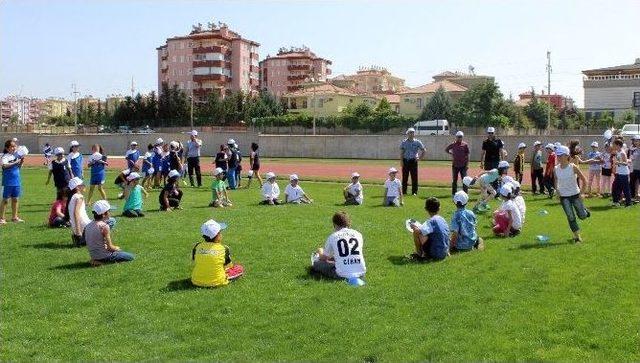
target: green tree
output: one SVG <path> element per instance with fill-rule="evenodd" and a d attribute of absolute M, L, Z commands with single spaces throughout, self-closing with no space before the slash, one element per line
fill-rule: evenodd
<path fill-rule="evenodd" d="M 493 122 L 493 116 L 498 114 L 497 108 L 503 100 L 503 96 L 498 87 L 494 82 L 484 82 L 473 86 L 466 92 L 462 96 L 455 104 L 453 112 L 453 119 L 457 125 L 474 126 L 474 127 L 483 126 L 487 126 Z"/>
<path fill-rule="evenodd" d="M 375 113 L 380 114 L 388 114 L 395 113 L 389 101 L 384 97 L 383 97 L 378 104 L 374 110 Z"/>
<path fill-rule="evenodd" d="M 533 93 L 531 102 L 523 108 L 526 115 L 537 129 L 542 130 L 546 129 L 550 126 L 549 123 L 549 113 L 551 113 L 551 120 L 555 119 L 555 111 L 549 103 L 540 101 Z"/>
<path fill-rule="evenodd" d="M 596 125 L 600 127 L 602 127 L 609 128 L 614 126 L 615 119 L 612 113 L 608 111 L 605 111 L 600 114 L 596 121 Z"/>
<path fill-rule="evenodd" d="M 436 91 L 426 104 L 421 113 L 418 120 L 432 120 L 441 119 L 452 120 L 453 112 L 453 106 L 451 98 L 441 85 Z"/>

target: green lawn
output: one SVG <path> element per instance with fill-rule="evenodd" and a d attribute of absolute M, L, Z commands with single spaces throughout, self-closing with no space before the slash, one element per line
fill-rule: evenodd
<path fill-rule="evenodd" d="M 135 262 L 90 268 L 87 250 L 70 247 L 69 230 L 51 230 L 43 226 L 54 193 L 52 186 L 44 186 L 45 171 L 41 169 L 24 169 L 21 215 L 28 223 L 0 227 L 1 269 L 0 361 L 69 360 L 351 361 L 464 360 L 507 360 L 640 361 L 640 222 L 640 205 L 629 209 L 609 209 L 607 200 L 587 200 L 593 214 L 590 220 L 581 222 L 585 243 L 574 246 L 564 214 L 556 200 L 527 197 L 528 212 L 524 233 L 513 239 L 491 238 L 488 215 L 479 217 L 479 233 L 487 240 L 487 250 L 456 255 L 440 263 L 410 264 L 402 257 L 412 250 L 412 242 L 402 223 L 408 217 L 424 218 L 423 203 L 427 194 L 440 197 L 444 207 L 442 214 L 449 220 L 453 207 L 447 189 L 422 189 L 419 197 L 409 197 L 402 209 L 381 209 L 381 186 L 367 186 L 364 206 L 346 208 L 352 216 L 353 226 L 364 234 L 368 285 L 357 289 L 341 281 L 316 280 L 307 274 L 309 253 L 331 233 L 330 216 L 340 208 L 339 184 L 306 182 L 301 186 L 317 200 L 315 205 L 270 207 L 258 206 L 258 188 L 233 192 L 234 208 L 222 210 L 208 209 L 209 190 L 185 188 L 184 210 L 173 213 L 157 212 L 157 191 L 146 200 L 147 217 L 140 219 L 118 219 L 113 242 L 137 255 Z M 223 240 L 231 247 L 233 259 L 245 266 L 246 276 L 222 289 L 197 289 L 189 286 L 191 248 L 199 239 L 199 225 L 209 218 L 230 223 Z M 547 245 L 538 244 L 533 236 L 545 233 L 552 237 Z M 109 196 L 117 194 L 108 175 Z M 550 212 L 545 217 L 536 213 L 543 208 Z"/>

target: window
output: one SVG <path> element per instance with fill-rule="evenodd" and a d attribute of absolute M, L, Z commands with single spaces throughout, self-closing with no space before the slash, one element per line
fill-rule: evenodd
<path fill-rule="evenodd" d="M 184 63 L 184 55 L 181 55 L 180 58 L 180 63 Z"/>
<path fill-rule="evenodd" d="M 423 100 L 422 98 L 418 98 L 417 101 L 417 108 L 422 109 L 423 105 L 422 107 Z"/>
<path fill-rule="evenodd" d="M 181 69 L 178 70 L 178 75 L 181 76 L 183 76 L 183 70 Z"/>
<path fill-rule="evenodd" d="M 323 98 L 319 98 L 321 99 L 318 99 L 318 106 L 319 108 L 323 108 L 324 103 L 324 99 Z"/>
<path fill-rule="evenodd" d="M 177 61 L 177 57 L 175 56 L 172 57 L 172 62 L 176 63 L 175 62 Z"/>
<path fill-rule="evenodd" d="M 191 69 L 190 67 L 187 72 L 187 75 L 192 75 L 193 71 L 192 67 Z"/>
<path fill-rule="evenodd" d="M 176 71 L 174 68 L 172 71 L 172 75 L 175 76 L 176 76 Z"/>
<path fill-rule="evenodd" d="M 180 89 L 184 89 L 184 83 L 182 82 L 180 82 L 179 87 Z"/>
<path fill-rule="evenodd" d="M 302 102 L 302 108 L 307 108 L 307 101 L 305 98 Z"/>
<path fill-rule="evenodd" d="M 191 83 L 193 82 L 189 81 L 187 83 L 187 89 L 191 89 L 192 84 Z"/>
<path fill-rule="evenodd" d="M 184 49 L 185 47 L 185 42 L 180 42 L 180 49 Z"/>

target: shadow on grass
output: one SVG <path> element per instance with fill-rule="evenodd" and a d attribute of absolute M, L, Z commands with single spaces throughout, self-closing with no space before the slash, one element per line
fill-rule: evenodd
<path fill-rule="evenodd" d="M 30 245 L 24 245 L 23 247 L 27 248 L 46 249 L 50 249 L 54 250 L 61 249 L 72 249 L 79 248 L 71 244 L 65 244 L 52 242 L 48 242 L 46 243 L 41 243 Z"/>
<path fill-rule="evenodd" d="M 416 260 L 412 259 L 405 255 L 398 255 L 394 256 L 390 256 L 386 259 L 389 261 L 394 265 L 399 265 L 397 266 L 412 264 L 420 265 L 421 264 L 434 263 L 439 261 L 437 261 L 428 259 L 422 260 Z"/>
<path fill-rule="evenodd" d="M 160 289 L 161 292 L 170 292 L 190 290 L 198 289 L 199 287 L 193 285 L 191 282 L 190 278 L 184 278 L 186 279 L 182 279 L 169 282 L 166 287 Z"/>
<path fill-rule="evenodd" d="M 599 206 L 592 206 L 587 209 L 590 211 L 604 211 L 612 209 L 618 209 L 608 205 L 603 205 Z"/>
<path fill-rule="evenodd" d="M 303 273 L 297 276 L 297 280 L 302 282 L 305 281 L 317 281 L 329 283 L 335 283 L 333 282 L 344 280 L 342 279 L 336 279 L 325 276 L 311 269 L 311 267 L 306 267 L 305 269 L 305 273 Z"/>
<path fill-rule="evenodd" d="M 77 262 L 69 264 L 62 265 L 56 266 L 49 268 L 52 270 L 75 270 L 92 268 L 92 264 L 88 261 L 84 261 L 86 262 Z"/>
<path fill-rule="evenodd" d="M 510 248 L 510 250 L 520 250 L 539 249 L 544 248 L 561 246 L 568 245 L 574 245 L 575 243 L 573 239 L 569 239 L 564 242 L 559 242 L 543 243 L 539 242 L 533 243 L 527 243 L 519 245 L 515 247 Z"/>

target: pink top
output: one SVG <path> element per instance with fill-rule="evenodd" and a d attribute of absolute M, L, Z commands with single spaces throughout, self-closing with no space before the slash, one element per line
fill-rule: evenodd
<path fill-rule="evenodd" d="M 57 210 L 59 207 L 63 214 L 65 206 L 63 201 L 61 200 L 56 200 L 53 204 L 50 211 L 49 220 L 50 225 L 58 215 Z"/>

